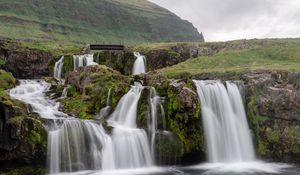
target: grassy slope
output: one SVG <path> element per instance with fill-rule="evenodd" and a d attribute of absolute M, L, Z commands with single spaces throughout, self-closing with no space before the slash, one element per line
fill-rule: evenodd
<path fill-rule="evenodd" d="M 277 40 L 250 40 L 245 43 L 252 45 L 248 48 L 244 49 L 225 49 L 216 54 L 211 56 L 207 56 L 199 57 L 194 59 L 190 59 L 177 65 L 160 70 L 163 74 L 169 77 L 179 77 L 184 74 L 189 75 L 197 75 L 205 73 L 215 73 L 238 72 L 244 72 L 252 70 L 277 70 L 300 71 L 300 39 L 281 39 Z M 245 42 L 243 41 L 235 41 L 236 43 L 241 42 Z"/>
<path fill-rule="evenodd" d="M 62 1 L 58 0 L 2 0 L 0 3 L 0 36 L 3 36 L 12 38 L 25 40 L 52 41 L 76 42 L 82 43 L 93 42 L 116 43 L 125 42 L 129 44 L 146 42 L 175 41 L 188 41 L 201 40 L 200 36 L 194 27 L 189 23 L 182 20 L 168 11 L 145 0 L 76 0 L 66 0 Z"/>

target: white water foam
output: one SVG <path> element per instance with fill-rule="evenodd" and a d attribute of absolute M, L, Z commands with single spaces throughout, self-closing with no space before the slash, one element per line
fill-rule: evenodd
<path fill-rule="evenodd" d="M 142 55 L 138 52 L 134 52 L 134 57 L 135 55 L 136 59 L 134 63 L 132 73 L 133 71 L 133 75 L 138 75 L 146 72 L 146 60 L 145 56 Z"/>
<path fill-rule="evenodd" d="M 293 167 L 292 165 L 281 163 L 268 163 L 260 161 L 255 161 L 251 162 L 246 162 L 226 163 L 207 163 L 189 167 L 189 168 L 194 169 L 205 170 L 205 174 L 214 174 L 233 173 L 264 173 L 277 174 L 286 172 L 286 170 Z"/>
<path fill-rule="evenodd" d="M 42 118 L 51 119 L 55 119 L 58 117 L 66 117 L 67 115 L 59 111 L 59 103 L 54 101 L 47 98 L 45 92 L 49 90 L 50 86 L 51 85 L 42 80 L 19 80 L 20 84 L 14 88 L 9 91 L 11 97 L 13 98 L 24 102 L 30 106 L 34 112 L 38 113 Z"/>

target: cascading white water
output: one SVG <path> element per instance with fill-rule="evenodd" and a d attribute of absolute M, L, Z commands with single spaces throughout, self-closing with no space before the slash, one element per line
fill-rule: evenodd
<path fill-rule="evenodd" d="M 114 157 L 116 168 L 119 169 L 137 168 L 153 166 L 153 162 L 150 150 L 148 139 L 146 132 L 142 129 L 136 128 L 137 107 L 140 96 L 142 91 L 144 87 L 140 84 L 136 83 L 127 94 L 124 95 L 117 106 L 114 112 L 111 116 L 108 122 L 114 127 L 112 134 L 112 139 L 113 141 L 115 157 Z"/>
<path fill-rule="evenodd" d="M 233 83 L 227 81 L 227 91 L 223 84 L 219 81 L 195 81 L 193 82 L 196 84 L 201 103 L 202 118 L 205 132 L 206 144 L 207 144 L 209 161 L 212 162 L 231 162 L 254 161 L 255 157 L 253 145 L 241 96 L 237 86 Z"/>
<path fill-rule="evenodd" d="M 38 113 L 41 117 L 49 119 L 55 119 L 58 117 L 63 117 L 67 116 L 67 115 L 59 111 L 59 103 L 54 101 L 47 98 L 45 92 L 49 90 L 50 86 L 49 84 L 42 80 L 19 80 L 20 84 L 16 87 L 10 90 L 10 95 L 11 97 L 24 102 L 32 108 L 33 112 L 34 112 Z"/>
<path fill-rule="evenodd" d="M 53 131 L 49 131 L 48 138 L 48 170 L 50 174 L 62 172 L 71 172 L 85 170 L 99 170 L 103 168 L 109 168 L 113 169 L 115 160 L 109 160 L 113 158 L 112 142 L 111 139 L 105 132 L 104 128 L 100 125 L 94 123 L 90 121 L 87 121 L 75 119 L 69 119 L 64 121 L 63 120 L 63 125 L 58 129 Z"/>
<path fill-rule="evenodd" d="M 62 92 L 61 98 L 66 98 L 68 94 L 68 90 L 69 86 L 66 87 L 65 86 Z"/>
<path fill-rule="evenodd" d="M 61 80 L 63 67 L 64 63 L 64 56 L 63 56 L 55 63 L 54 70 L 54 76 L 53 74 L 54 78 L 55 78 L 59 80 Z"/>
<path fill-rule="evenodd" d="M 111 108 L 110 100 L 111 98 L 111 94 L 112 88 L 110 88 L 108 92 L 107 100 L 106 105 L 106 107 L 102 108 L 99 113 L 96 117 L 98 119 L 104 118 L 108 116 L 110 112 Z"/>
<path fill-rule="evenodd" d="M 75 119 L 62 112 L 59 111 L 59 103 L 46 97 L 45 92 L 49 91 L 50 85 L 42 80 L 20 80 L 20 85 L 10 90 L 11 97 L 22 101 L 29 105 L 33 111 L 37 113 L 42 117 L 51 120 L 54 125 L 48 126 L 48 143 L 47 154 L 48 164 L 47 168 L 49 173 L 70 172 L 82 170 L 114 169 L 114 159 L 112 142 L 110 136 L 106 134 L 102 126 L 91 121 Z"/>
<path fill-rule="evenodd" d="M 148 119 L 148 131 L 151 137 L 151 149 L 152 155 L 155 155 L 155 146 L 154 148 L 155 143 L 155 139 L 156 133 L 158 129 L 158 118 L 160 115 L 162 122 L 162 129 L 165 130 L 166 130 L 166 124 L 164 108 L 163 107 L 161 97 L 158 96 L 155 89 L 156 88 L 150 87 L 149 104 L 150 102 L 150 116 Z M 160 114 L 159 112 L 160 110 Z"/>
<path fill-rule="evenodd" d="M 144 56 L 137 52 L 134 52 L 134 56 L 135 54 L 136 59 L 133 66 L 133 75 L 138 75 L 146 72 L 146 65 L 145 67 L 146 63 L 145 65 L 146 60 L 145 56 Z"/>
<path fill-rule="evenodd" d="M 96 64 L 98 63 L 94 62 L 93 54 L 86 54 L 84 55 L 75 55 L 73 56 L 74 70 L 75 70 L 79 67 L 81 67 L 93 65 L 98 65 Z"/>

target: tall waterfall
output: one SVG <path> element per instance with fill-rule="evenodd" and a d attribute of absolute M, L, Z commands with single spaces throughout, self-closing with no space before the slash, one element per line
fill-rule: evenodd
<path fill-rule="evenodd" d="M 86 54 L 84 55 L 75 55 L 73 56 L 74 70 L 75 70 L 79 67 L 81 67 L 93 65 L 98 65 L 96 64 L 98 63 L 94 62 L 93 54 Z"/>
<path fill-rule="evenodd" d="M 194 81 L 197 87 L 197 91 L 201 101 L 202 118 L 205 132 L 205 137 L 208 150 L 208 157 L 210 162 L 234 162 L 253 161 L 255 158 L 254 150 L 245 112 L 242 99 L 237 85 L 231 82 L 226 82 L 227 88 L 219 81 Z"/>
<path fill-rule="evenodd" d="M 109 114 L 111 110 L 111 99 L 110 101 L 111 97 L 111 93 L 112 89 L 111 87 L 108 92 L 106 103 L 106 106 L 100 110 L 99 114 L 96 116 L 97 119 L 106 118 Z"/>
<path fill-rule="evenodd" d="M 155 88 L 151 87 L 150 88 L 149 100 L 150 108 L 150 113 L 149 111 L 150 117 L 148 117 L 148 131 L 150 135 L 151 141 L 151 149 L 152 155 L 155 155 L 155 139 L 156 133 L 159 127 L 158 125 L 159 125 L 158 121 L 159 121 L 158 117 L 161 117 L 162 127 L 162 128 L 165 132 L 166 128 L 166 122 L 164 109 L 162 103 L 162 99 L 157 94 Z"/>
<path fill-rule="evenodd" d="M 145 67 L 146 63 L 145 64 L 146 60 L 145 56 L 144 56 L 137 52 L 134 52 L 134 54 L 136 58 L 136 59 L 133 66 L 133 75 L 138 75 L 146 72 L 146 65 Z"/>
<path fill-rule="evenodd" d="M 62 76 L 62 72 L 64 63 L 64 56 L 63 56 L 55 63 L 54 70 L 54 78 L 58 79 L 59 80 L 60 80 Z"/>
<path fill-rule="evenodd" d="M 149 145 L 148 137 L 144 129 L 139 129 L 136 127 L 137 107 L 140 96 L 142 91 L 144 87 L 140 84 L 136 83 L 127 94 L 124 95 L 117 106 L 116 109 L 109 119 L 109 123 L 114 127 L 112 134 L 112 138 L 114 147 L 115 157 L 114 157 L 116 168 L 119 169 L 135 168 L 148 167 L 154 164 L 153 162 Z"/>

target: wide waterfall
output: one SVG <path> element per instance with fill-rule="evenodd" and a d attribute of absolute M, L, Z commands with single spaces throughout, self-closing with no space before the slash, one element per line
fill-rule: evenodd
<path fill-rule="evenodd" d="M 109 161 L 113 157 L 112 142 L 110 136 L 106 134 L 106 133 L 102 126 L 94 123 L 90 121 L 86 121 L 75 119 L 70 119 L 63 121 L 63 124 L 57 130 L 49 131 L 48 138 L 48 169 L 49 173 L 70 172 L 85 170 L 99 170 L 103 168 L 108 169 L 114 169 L 114 161 Z"/>
<path fill-rule="evenodd" d="M 59 111 L 59 103 L 46 97 L 45 92 L 49 91 L 50 85 L 42 80 L 20 80 L 20 85 L 10 90 L 10 96 L 26 103 L 32 111 L 38 113 L 43 118 L 49 119 L 48 134 L 48 145 L 47 152 L 48 164 L 47 168 L 49 173 L 72 172 L 74 171 L 87 170 L 114 169 L 113 150 L 112 142 L 110 136 L 106 134 L 105 130 L 103 129 L 102 125 L 94 123 L 91 121 L 76 119 L 64 113 Z"/>
<path fill-rule="evenodd" d="M 253 145 L 242 100 L 239 90 L 236 84 L 231 82 L 226 82 L 227 88 L 219 81 L 194 81 L 197 87 L 197 91 L 201 101 L 202 118 L 205 132 L 205 137 L 208 150 L 208 157 L 210 162 L 241 162 L 254 161 L 255 157 Z"/>
<path fill-rule="evenodd" d="M 122 169 L 135 168 L 148 167 L 153 165 L 153 161 L 150 149 L 148 138 L 146 133 L 144 129 L 139 129 L 136 127 L 137 107 L 138 103 L 141 93 L 144 88 L 140 83 L 136 83 L 127 94 L 124 95 L 117 106 L 114 112 L 111 116 L 108 122 L 114 127 L 112 134 L 112 138 L 113 142 L 115 155 L 114 156 L 115 164 L 117 169 Z"/>
<path fill-rule="evenodd" d="M 61 79 L 62 75 L 63 68 L 64 62 L 64 56 L 63 56 L 55 63 L 54 70 L 54 76 L 53 74 L 54 78 L 55 78 L 59 80 Z"/>
<path fill-rule="evenodd" d="M 144 56 L 137 52 L 134 52 L 134 54 L 136 58 L 136 59 L 133 66 L 133 75 L 138 75 L 146 72 L 146 60 L 145 56 Z"/>
<path fill-rule="evenodd" d="M 94 62 L 93 54 L 86 54 L 84 55 L 75 55 L 73 56 L 74 70 L 75 70 L 79 67 L 81 67 L 93 65 L 98 65 L 96 64 L 98 63 Z"/>

